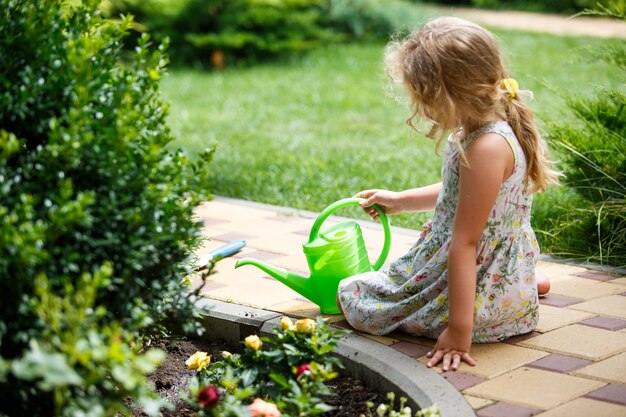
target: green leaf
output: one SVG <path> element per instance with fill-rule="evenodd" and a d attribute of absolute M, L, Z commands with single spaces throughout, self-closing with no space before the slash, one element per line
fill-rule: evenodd
<path fill-rule="evenodd" d="M 83 383 L 82 379 L 68 364 L 66 358 L 63 354 L 54 352 L 48 352 L 41 350 L 37 342 L 33 340 L 29 345 L 31 347 L 22 358 L 13 361 L 11 365 L 11 372 L 18 378 L 31 381 L 38 380 L 37 384 L 41 389 L 50 390 L 56 387 L 71 385 L 79 385 Z"/>

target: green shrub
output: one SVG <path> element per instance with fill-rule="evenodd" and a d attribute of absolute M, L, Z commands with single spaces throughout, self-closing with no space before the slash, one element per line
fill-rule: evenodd
<path fill-rule="evenodd" d="M 388 0 L 329 0 L 328 23 L 332 29 L 341 34 L 349 40 L 378 40 L 387 41 L 395 34 L 412 30 L 420 20 L 426 20 L 428 16 L 424 15 L 424 10 L 406 1 Z"/>
<path fill-rule="evenodd" d="M 357 40 L 387 40 L 390 35 L 413 27 L 418 19 L 423 17 L 423 9 L 403 0 L 185 0 L 173 2 L 165 0 L 107 0 L 101 5 L 107 16 L 114 17 L 124 14 L 133 14 L 141 25 L 136 28 L 149 31 L 157 40 L 168 38 L 172 41 L 171 53 L 173 61 L 184 64 L 195 64 L 220 68 L 298 55 L 324 44 Z"/>
<path fill-rule="evenodd" d="M 429 2 L 454 6 L 486 8 L 487 9 L 516 10 L 535 12 L 543 12 L 565 14 L 572 14 L 581 11 L 587 7 L 591 7 L 598 2 L 595 0 L 431 0 L 426 0 Z"/>
<path fill-rule="evenodd" d="M 574 120 L 552 119 L 547 124 L 551 141 L 560 147 L 566 175 L 564 182 L 574 193 L 558 193 L 557 197 L 566 198 L 562 203 L 556 199 L 552 204 L 558 209 L 550 216 L 544 217 L 544 223 L 539 227 L 547 231 L 547 243 L 555 253 L 578 258 L 583 257 L 593 261 L 616 266 L 626 266 L 626 92 L 623 87 L 613 89 L 597 87 L 597 96 L 589 98 L 570 94 L 565 95 L 566 103 L 575 116 Z M 617 65 L 621 68 L 626 68 L 626 51 L 622 46 L 594 52 L 595 56 Z M 626 20 L 625 9 L 612 1 L 612 6 L 602 7 L 597 10 L 589 12 Z"/>
<path fill-rule="evenodd" d="M 159 81 L 167 65 L 161 48 L 151 51 L 148 36 L 143 36 L 125 65 L 120 63 L 121 41 L 133 23 L 129 18 L 111 22 L 100 17 L 94 0 L 82 2 L 49 1 L 45 7 L 34 1 L 0 0 L 0 229 L 0 415 L 79 415 L 79 409 L 92 415 L 111 415 L 111 410 L 122 410 L 126 394 L 139 400 L 151 397 L 142 377 L 155 363 L 153 356 L 138 355 L 140 333 L 171 315 L 191 316 L 193 308 L 180 281 L 187 271 L 184 263 L 199 240 L 199 225 L 192 220 L 193 207 L 207 196 L 207 152 L 193 164 L 184 154 L 167 146 L 173 139 L 165 123 L 167 108 L 159 95 Z M 67 372 L 65 380 L 54 377 L 58 369 L 51 365 L 37 370 L 35 365 L 47 358 Z M 102 406 L 94 408 L 96 398 Z"/>
<path fill-rule="evenodd" d="M 142 2 L 130 0 L 110 0 L 109 12 L 114 16 L 121 12 L 127 12 L 139 17 L 139 21 L 158 39 L 168 36 L 172 42 L 172 57 L 183 63 L 197 63 L 221 68 L 238 63 L 255 62 L 304 52 L 324 42 L 331 40 L 336 36 L 323 26 L 325 0 L 186 0 L 179 2 L 177 9 L 170 14 L 165 13 L 154 6 L 157 0 Z"/>

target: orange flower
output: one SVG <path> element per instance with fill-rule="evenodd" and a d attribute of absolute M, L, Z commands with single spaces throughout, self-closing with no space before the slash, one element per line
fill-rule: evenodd
<path fill-rule="evenodd" d="M 248 410 L 252 417 L 281 417 L 281 414 L 276 405 L 276 404 L 266 402 L 259 398 L 256 398 L 253 403 L 248 406 Z"/>

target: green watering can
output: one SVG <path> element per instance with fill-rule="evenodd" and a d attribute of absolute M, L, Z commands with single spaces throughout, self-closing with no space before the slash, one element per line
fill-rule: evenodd
<path fill-rule="evenodd" d="M 259 268 L 319 306 L 323 314 L 336 314 L 341 313 L 336 303 L 336 296 L 339 283 L 342 279 L 361 273 L 380 270 L 385 261 L 390 250 L 391 236 L 389 220 L 381 208 L 376 205 L 372 206 L 379 212 L 384 229 L 385 241 L 379 257 L 375 263 L 371 264 L 367 253 L 360 226 L 354 221 L 348 221 L 332 226 L 320 231 L 323 222 L 337 209 L 352 205 L 357 205 L 364 199 L 358 198 L 347 198 L 335 202 L 322 211 L 313 225 L 308 242 L 303 244 L 303 250 L 310 269 L 310 277 L 304 277 L 278 267 L 273 266 L 252 258 L 243 258 L 237 262 L 235 268 L 245 265 L 253 265 Z"/>

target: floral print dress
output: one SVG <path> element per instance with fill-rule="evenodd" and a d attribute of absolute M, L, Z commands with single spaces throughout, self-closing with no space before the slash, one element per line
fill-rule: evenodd
<path fill-rule="evenodd" d="M 407 253 L 392 263 L 386 272 L 368 272 L 344 279 L 339 283 L 339 300 L 347 320 L 355 329 L 378 335 L 386 334 L 397 329 L 416 335 L 437 338 L 446 327 L 448 320 L 448 303 L 447 260 L 458 196 L 460 153 L 451 137 L 444 151 L 442 173 L 443 188 L 438 197 L 432 221 L 427 222 L 420 237 Z M 514 172 L 503 182 L 491 213 L 477 245 L 476 264 L 477 287 L 475 299 L 473 343 L 497 342 L 512 336 L 529 332 L 536 327 L 538 319 L 538 298 L 535 276 L 535 269 L 539 248 L 530 224 L 531 196 L 525 189 L 526 160 L 518 140 L 507 122 L 497 120 L 470 134 L 462 144 L 465 148 L 479 135 L 490 132 L 499 134 L 510 144 L 515 156 Z"/>

